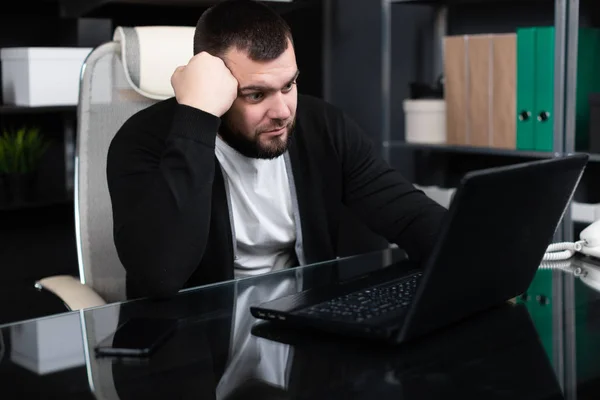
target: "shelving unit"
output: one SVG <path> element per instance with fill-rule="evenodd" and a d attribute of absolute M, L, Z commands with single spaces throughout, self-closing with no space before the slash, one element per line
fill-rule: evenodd
<path fill-rule="evenodd" d="M 496 156 L 503 156 L 518 157 L 536 159 L 550 158 L 556 156 L 556 153 L 550 152 L 524 151 L 517 151 L 509 149 L 505 149 L 486 147 L 464 146 L 437 144 L 428 144 L 410 143 L 399 141 L 391 141 L 383 144 L 384 147 L 410 149 L 416 151 L 424 151 L 437 152 L 454 153 L 477 154 Z M 600 156 L 598 156 L 598 160 L 600 160 Z"/>
<path fill-rule="evenodd" d="M 381 141 L 382 154 L 393 164 L 395 151 L 401 149 L 406 158 L 428 157 L 443 160 L 439 162 L 419 164 L 421 174 L 435 175 L 444 168 L 443 159 L 460 160 L 464 164 L 476 159 L 479 167 L 483 158 L 491 166 L 506 162 L 518 162 L 529 159 L 540 159 L 576 153 L 575 140 L 577 109 L 578 33 L 580 26 L 600 26 L 600 8 L 595 1 L 579 0 L 489 0 L 381 0 L 382 26 L 382 77 L 381 82 L 383 135 Z M 435 13 L 432 29 L 434 41 L 426 50 L 432 52 L 433 78 L 443 72 L 442 44 L 444 36 L 449 34 L 449 8 L 456 5 L 464 6 L 483 3 L 490 6 L 499 4 L 514 7 L 535 3 L 541 9 L 551 7 L 553 11 L 553 25 L 555 30 L 554 57 L 553 152 L 531 152 L 446 145 L 430 145 L 404 142 L 392 128 L 392 117 L 403 110 L 392 110 L 392 51 L 394 47 L 392 33 L 392 8 L 405 5 L 434 7 Z M 528 303 L 533 318 L 544 329 L 552 329 L 551 339 L 545 344 L 549 350 L 558 378 L 567 398 L 576 398 L 577 377 L 589 373 L 587 365 L 580 371 L 581 364 L 576 362 L 577 357 L 585 357 L 586 348 L 576 343 L 582 339 L 564 327 L 575 326 L 575 303 L 578 295 L 573 277 L 556 272 L 538 281 L 532 289 L 552 296 L 551 308 Z M 578 231 L 597 217 L 597 206 L 600 202 L 599 190 L 595 190 L 600 172 L 600 154 L 590 154 L 590 162 L 578 187 L 579 199 L 573 201 L 567 209 L 553 241 L 574 241 L 578 236 Z M 520 13 L 521 19 L 534 16 Z M 585 11 L 585 21 L 579 20 Z M 538 20 L 532 25 L 540 25 Z"/>
<path fill-rule="evenodd" d="M 382 77 L 381 81 L 382 107 L 382 155 L 393 164 L 393 150 L 402 149 L 403 153 L 415 157 L 427 150 L 428 155 L 460 154 L 490 156 L 488 165 L 493 166 L 502 162 L 502 158 L 511 158 L 517 162 L 529 159 L 547 158 L 575 152 L 574 140 L 575 118 L 575 91 L 573 84 L 576 80 L 576 54 L 577 22 L 574 12 L 576 0 L 493 0 L 489 1 L 481 0 L 381 0 L 382 26 Z M 431 29 L 434 43 L 425 51 L 431 51 L 432 69 L 432 80 L 443 74 L 443 39 L 449 33 L 448 9 L 454 6 L 480 5 L 484 3 L 494 5 L 535 5 L 540 7 L 553 8 L 555 35 L 554 106 L 554 135 L 552 152 L 539 152 L 492 148 L 446 145 L 432 145 L 409 143 L 398 137 L 392 127 L 392 115 L 403 110 L 392 110 L 391 105 L 392 69 L 392 54 L 394 39 L 392 35 L 392 7 L 416 6 L 433 7 L 435 15 Z M 570 213 L 566 213 L 555 240 L 560 241 L 573 239 L 573 228 Z M 591 161 L 595 162 L 600 161 L 600 155 L 591 155 Z"/>
<path fill-rule="evenodd" d="M 42 134 L 56 143 L 61 143 L 60 149 L 54 145 L 48 150 L 54 154 L 45 157 L 50 157 L 53 162 L 47 162 L 41 169 L 42 178 L 38 178 L 37 188 L 38 192 L 35 198 L 27 202 L 9 203 L 0 198 L 0 211 L 4 211 L 51 206 L 58 204 L 66 204 L 73 201 L 74 154 L 76 123 L 76 105 L 30 107 L 2 104 L 0 108 L 0 128 L 8 127 L 12 129 L 24 126 L 36 125 L 40 127 Z M 63 179 L 56 179 L 56 173 L 47 172 L 48 168 L 55 170 L 62 170 Z M 40 181 L 49 176 L 52 180 L 52 185 Z M 58 152 L 62 153 L 61 159 L 56 156 Z M 1 195 L 4 188 L 0 188 Z"/>

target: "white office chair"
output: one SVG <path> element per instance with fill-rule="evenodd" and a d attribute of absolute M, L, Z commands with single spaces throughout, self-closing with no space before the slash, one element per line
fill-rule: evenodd
<path fill-rule="evenodd" d="M 194 27 L 149 26 L 145 27 L 116 27 L 112 41 L 95 48 L 85 61 L 82 68 L 78 109 L 78 131 L 75 168 L 75 213 L 77 245 L 80 279 L 66 275 L 47 277 L 36 282 L 36 288 L 50 290 L 61 299 L 69 309 L 81 309 L 125 300 L 125 271 L 118 258 L 113 239 L 112 209 L 106 180 L 106 162 L 109 145 L 116 132 L 130 116 L 156 102 L 174 96 L 170 80 L 173 72 L 177 66 L 186 64 L 193 55 L 193 41 Z"/>

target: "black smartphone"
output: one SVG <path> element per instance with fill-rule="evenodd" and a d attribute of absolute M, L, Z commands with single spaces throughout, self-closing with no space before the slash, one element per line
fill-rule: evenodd
<path fill-rule="evenodd" d="M 153 318 L 131 318 L 117 328 L 115 332 L 104 339 L 94 348 L 98 356 L 114 356 L 143 357 L 148 356 L 152 353 L 173 334 L 177 326 L 177 321 L 173 319 Z"/>

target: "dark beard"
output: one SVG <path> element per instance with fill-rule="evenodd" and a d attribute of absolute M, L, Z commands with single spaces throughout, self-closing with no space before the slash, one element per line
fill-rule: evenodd
<path fill-rule="evenodd" d="M 273 159 L 278 157 L 286 152 L 295 127 L 295 119 L 288 128 L 286 139 L 279 137 L 273 139 L 268 147 L 261 145 L 256 135 L 253 139 L 249 139 L 232 127 L 227 118 L 223 118 L 223 123 L 220 128 L 219 133 L 222 139 L 231 147 L 246 157 L 260 159 Z"/>

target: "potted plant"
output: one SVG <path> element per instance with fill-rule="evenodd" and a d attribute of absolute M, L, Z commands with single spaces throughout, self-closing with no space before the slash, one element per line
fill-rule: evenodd
<path fill-rule="evenodd" d="M 47 150 L 50 144 L 40 133 L 39 128 L 35 127 L 28 128 L 24 127 L 12 132 L 5 130 L 0 138 L 0 177 L 4 188 L 4 192 L 9 203 L 16 203 L 31 200 L 34 195 L 34 191 L 39 163 L 42 157 Z"/>

